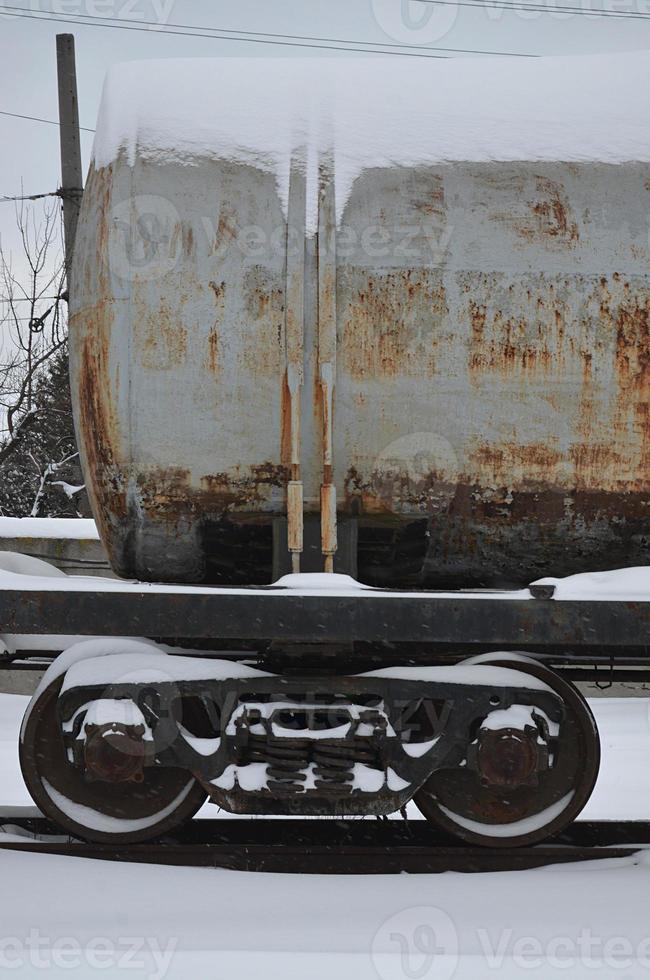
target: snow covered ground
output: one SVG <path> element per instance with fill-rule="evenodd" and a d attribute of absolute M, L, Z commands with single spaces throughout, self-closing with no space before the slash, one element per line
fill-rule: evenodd
<path fill-rule="evenodd" d="M 505 874 L 375 877 L 268 875 L 213 870 L 114 865 L 80 859 L 0 852 L 0 974 L 30 977 L 113 977 L 229 980 L 236 976 L 312 980 L 476 980 L 494 975 L 501 978 L 550 977 L 650 978 L 650 920 L 647 913 L 650 888 L 650 852 L 628 859 Z M 594 700 L 603 743 L 603 766 L 598 785 L 584 817 L 650 819 L 650 699 Z M 16 736 L 27 698 L 0 694 L 0 809 L 31 805 L 18 771 Z"/>

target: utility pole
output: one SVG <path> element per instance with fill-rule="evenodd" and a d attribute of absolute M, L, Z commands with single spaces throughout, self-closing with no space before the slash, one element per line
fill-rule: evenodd
<path fill-rule="evenodd" d="M 70 271 L 83 188 L 83 179 L 81 157 L 74 34 L 60 34 L 56 36 L 60 137 L 61 165 L 62 180 L 60 192 L 63 203 L 65 257 L 68 291 L 70 290 Z"/>

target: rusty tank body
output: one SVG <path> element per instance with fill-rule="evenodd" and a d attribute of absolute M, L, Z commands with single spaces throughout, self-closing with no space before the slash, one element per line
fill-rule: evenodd
<path fill-rule="evenodd" d="M 646 215 L 650 206 L 650 163 L 640 154 L 614 160 L 580 130 L 580 100 L 598 102 L 600 80 L 592 70 L 579 93 L 566 93 L 571 108 L 558 136 L 545 129 L 534 109 L 561 90 L 538 89 L 539 66 L 509 64 L 509 115 L 497 139 L 482 107 L 507 95 L 499 67 L 485 68 L 484 86 L 454 85 L 464 68 L 444 62 L 434 71 L 451 73 L 445 103 L 421 92 L 428 65 L 391 66 L 392 88 L 382 87 L 381 71 L 365 62 L 267 67 L 264 86 L 245 61 L 126 65 L 109 78 L 78 230 L 71 294 L 71 364 L 77 428 L 85 471 L 102 537 L 118 575 L 140 579 L 222 583 L 271 582 L 303 547 L 302 568 L 314 568 L 336 548 L 333 530 L 318 523 L 339 525 L 334 566 L 372 585 L 439 587 L 522 586 L 538 577 L 649 563 L 650 547 L 650 253 Z M 291 508 L 304 512 L 304 543 L 291 527 Z M 258 100 L 254 126 L 246 117 L 247 100 Z"/>

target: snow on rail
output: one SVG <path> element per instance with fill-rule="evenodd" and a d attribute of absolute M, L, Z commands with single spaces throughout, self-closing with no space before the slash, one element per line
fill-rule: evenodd
<path fill-rule="evenodd" d="M 650 566 L 639 566 L 607 571 L 581 573 L 562 578 L 546 577 L 537 581 L 534 585 L 551 585 L 555 587 L 554 600 L 610 601 L 650 601 Z"/>
<path fill-rule="evenodd" d="M 348 575 L 317 573 L 286 575 L 269 586 L 234 587 L 145 583 L 97 576 L 69 576 L 44 562 L 9 552 L 0 552 L 0 590 L 94 592 L 113 592 L 131 594 L 178 594 L 267 596 L 286 597 L 288 593 L 297 596 L 331 599 L 355 597 L 371 600 L 378 597 L 396 599 L 404 598 L 428 600 L 435 598 L 502 600 L 534 600 L 529 589 L 445 591 L 405 591 L 374 588 L 358 582 Z M 548 577 L 537 580 L 533 585 L 554 585 L 554 600 L 613 601 L 650 601 L 650 565 L 602 572 L 583 573 L 563 578 Z"/>
<path fill-rule="evenodd" d="M 285 596 L 289 593 L 299 596 L 319 596 L 332 599 L 350 597 L 427 598 L 433 596 L 452 598 L 532 599 L 529 589 L 508 591 L 452 592 L 393 591 L 372 588 L 357 582 L 349 576 L 320 573 L 308 573 L 285 576 L 273 585 L 242 588 L 234 587 L 164 584 L 157 584 L 113 579 L 97 576 L 64 576 L 36 575 L 3 569 L 0 559 L 0 590 L 75 592 L 114 592 L 132 594 L 177 594 L 269 596 Z"/>
<path fill-rule="evenodd" d="M 328 157 L 333 163 L 339 220 L 355 179 L 368 168 L 421 165 L 458 161 L 593 161 L 608 163 L 650 160 L 650 100 L 639 95 L 650 90 L 650 53 L 639 52 L 614 55 L 555 57 L 421 60 L 373 57 L 357 58 L 279 59 L 245 58 L 150 60 L 113 66 L 105 83 L 94 146 L 95 167 L 107 167 L 123 154 L 129 166 L 138 158 L 158 165 L 168 162 L 190 165 L 209 158 L 248 164 L 273 173 L 286 211 L 291 158 L 301 163 L 308 176 L 308 185 L 315 189 L 319 163 Z M 311 194 L 307 226 L 312 233 L 316 223 L 315 194 Z"/>

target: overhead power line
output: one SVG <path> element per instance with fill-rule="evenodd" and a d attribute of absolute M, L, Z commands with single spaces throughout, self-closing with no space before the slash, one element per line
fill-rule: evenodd
<path fill-rule="evenodd" d="M 420 58 L 444 58 L 451 54 L 471 54 L 513 57 L 535 57 L 529 53 L 461 48 L 426 46 L 417 46 L 421 50 L 413 50 L 413 46 L 405 44 L 397 45 L 389 43 L 295 35 L 276 34 L 179 24 L 170 24 L 164 27 L 149 21 L 141 21 L 137 27 L 130 21 L 114 18 L 108 23 L 101 19 L 90 15 L 77 14 L 74 18 L 45 14 L 34 14 L 21 7 L 0 4 L 0 15 L 93 27 L 177 36 L 198 37 L 243 42 L 325 50 L 349 51 Z M 435 54 L 424 52 L 444 52 Z"/>
<path fill-rule="evenodd" d="M 0 110 L 0 115 L 43 123 L 57 126 L 61 125 L 57 121 L 39 117 L 6 111 L 7 110 Z M 87 132 L 92 133 L 96 130 L 85 127 L 80 127 L 81 130 Z"/>
<path fill-rule="evenodd" d="M 567 5 L 545 3 L 541 0 L 529 3 L 519 3 L 513 0 L 463 0 L 413 0 L 416 2 L 427 5 L 463 6 L 485 9 L 493 8 L 517 11 L 550 12 L 568 13 L 580 16 L 639 20 L 650 20 L 650 13 L 630 11 L 600 10 L 588 10 L 583 7 Z"/>
<path fill-rule="evenodd" d="M 395 49 L 400 49 L 411 52 L 419 49 L 425 51 L 438 50 L 428 45 L 399 44 L 381 41 L 377 42 L 333 37 L 317 37 L 282 33 L 253 31 L 241 29 L 214 28 L 202 25 L 167 23 L 163 26 L 151 21 L 140 20 L 134 27 L 133 21 L 117 17 L 103 17 L 80 13 L 75 13 L 74 17 L 92 25 L 93 21 L 98 22 L 93 26 L 122 27 L 126 29 L 145 29 L 148 34 L 159 32 L 168 33 L 177 33 L 181 31 L 205 31 L 211 33 L 191 35 L 202 37 L 209 37 L 225 35 L 237 35 L 234 40 L 245 40 L 250 37 L 256 39 L 261 43 L 270 43 L 267 38 L 277 39 L 281 41 L 298 41 L 358 45 Z M 22 7 L 0 4 L 0 9 L 8 12 L 21 11 L 26 19 L 38 16 Z M 47 16 L 36 18 L 47 20 L 65 16 L 56 12 L 43 12 Z"/>

